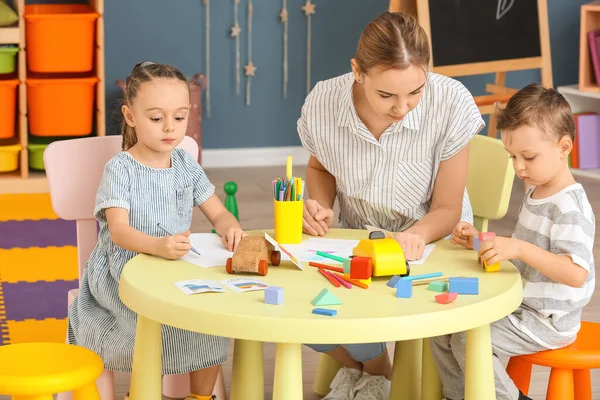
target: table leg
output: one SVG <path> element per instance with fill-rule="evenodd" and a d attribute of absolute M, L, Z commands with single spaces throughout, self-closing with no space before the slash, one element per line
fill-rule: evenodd
<path fill-rule="evenodd" d="M 263 342 L 260 342 L 236 339 L 234 345 L 234 349 L 231 384 L 230 391 L 230 400 L 264 400 Z"/>
<path fill-rule="evenodd" d="M 496 400 L 495 387 L 495 381 L 493 367 L 493 357 L 491 343 L 490 325 L 486 325 L 466 331 L 466 350 L 465 373 L 465 400 L 482 400 L 480 399 L 492 400 Z"/>
<path fill-rule="evenodd" d="M 443 398 L 442 384 L 434 361 L 429 339 L 423 339 L 422 371 L 421 392 L 421 400 L 438 400 Z"/>
<path fill-rule="evenodd" d="M 390 400 L 419 400 L 421 395 L 421 381 L 422 339 L 414 339 L 416 340 L 398 341 L 395 345 L 393 371 Z"/>
<path fill-rule="evenodd" d="M 162 361 L 161 354 L 162 350 L 161 331 L 161 324 L 146 318 L 142 316 L 138 315 L 136 333 L 130 388 L 130 400 L 162 400 L 161 388 L 162 378 Z"/>
<path fill-rule="evenodd" d="M 278 343 L 276 346 L 276 355 L 273 394 L 273 400 L 303 400 L 303 395 L 302 366 L 301 344 L 296 344 Z"/>

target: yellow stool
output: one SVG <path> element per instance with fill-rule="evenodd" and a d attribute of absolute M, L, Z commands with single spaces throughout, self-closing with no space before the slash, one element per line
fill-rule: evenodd
<path fill-rule="evenodd" d="M 102 374 L 104 367 L 102 360 L 97 354 L 89 350 L 78 346 L 60 343 L 23 343 L 10 345 L 0 346 L 0 394 L 12 395 L 13 400 L 52 400 L 55 393 L 73 391 L 73 400 L 101 400 L 94 381 Z"/>

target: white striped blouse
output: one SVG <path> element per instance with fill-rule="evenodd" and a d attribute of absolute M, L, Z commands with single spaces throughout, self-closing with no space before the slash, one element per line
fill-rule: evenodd
<path fill-rule="evenodd" d="M 474 135 L 481 131 L 485 124 L 470 92 L 459 81 L 430 72 L 418 106 L 409 112 L 404 119 L 391 125 L 377 141 L 358 117 L 352 98 L 353 74 L 349 73 L 344 75 L 318 83 L 306 99 L 297 127 L 302 144 L 336 179 L 337 198 L 340 206 L 340 223 L 343 228 L 364 229 L 366 224 L 377 226 L 395 232 L 407 229 L 429 212 L 435 179 L 441 161 L 449 159 L 466 146 Z M 473 215 L 468 196 L 465 189 L 461 221 L 473 222 Z"/>

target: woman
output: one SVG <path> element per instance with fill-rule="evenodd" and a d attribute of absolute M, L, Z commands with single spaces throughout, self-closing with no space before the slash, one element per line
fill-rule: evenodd
<path fill-rule="evenodd" d="M 303 145 L 311 154 L 307 171 L 307 187 L 310 198 L 305 201 L 303 230 L 310 235 L 325 235 L 333 220 L 332 207 L 337 196 L 340 209 L 339 219 L 343 228 L 364 229 L 367 223 L 396 233 L 395 238 L 401 245 L 408 260 L 420 259 L 426 244 L 450 235 L 454 226 L 460 221 L 473 221 L 473 215 L 465 188 L 468 168 L 468 143 L 485 125 L 468 89 L 457 81 L 428 71 L 430 56 L 428 38 L 414 17 L 407 14 L 386 12 L 370 23 L 361 35 L 355 57 L 351 62 L 352 72 L 317 84 L 306 100 L 298 124 L 298 131 Z M 392 368 L 384 343 L 348 345 L 309 345 L 316 350 L 325 352 L 344 364 L 334 380 L 326 400 L 367 399 L 388 399 Z"/>

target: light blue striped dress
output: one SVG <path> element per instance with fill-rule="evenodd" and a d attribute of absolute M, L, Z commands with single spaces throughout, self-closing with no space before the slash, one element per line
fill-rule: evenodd
<path fill-rule="evenodd" d="M 119 277 L 124 266 L 136 253 L 121 248 L 111 241 L 104 209 L 116 207 L 128 210 L 130 226 L 151 236 L 161 237 L 165 234 L 157 227 L 158 222 L 171 232 L 184 232 L 190 228 L 193 208 L 205 202 L 214 192 L 214 188 L 197 162 L 185 150 L 175 149 L 172 153 L 172 168 L 159 169 L 151 168 L 138 163 L 128 152 L 121 152 L 107 163 L 96 198 L 95 215 L 100 225 L 98 242 L 85 269 L 79 294 L 69 309 L 69 342 L 91 349 L 102 357 L 106 369 L 127 372 L 131 372 L 137 315 L 122 303 L 118 295 Z M 186 331 L 163 325 L 162 339 L 163 374 L 184 373 L 217 365 L 225 361 L 228 339 Z"/>

